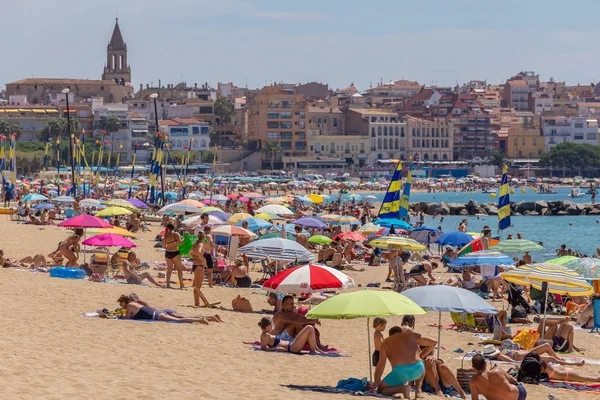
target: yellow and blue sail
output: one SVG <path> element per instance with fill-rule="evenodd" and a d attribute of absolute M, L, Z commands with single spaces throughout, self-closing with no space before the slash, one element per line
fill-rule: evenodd
<path fill-rule="evenodd" d="M 390 182 L 386 193 L 383 199 L 381 207 L 378 215 L 378 219 L 392 218 L 393 219 L 400 219 L 401 213 L 401 190 L 402 168 L 402 162 L 399 162 Z"/>
<path fill-rule="evenodd" d="M 507 171 L 508 171 L 507 167 L 505 164 L 503 167 L 503 173 L 501 181 L 499 197 L 498 204 L 498 229 L 501 230 L 508 228 L 511 224 L 510 209 L 509 184 Z"/>
<path fill-rule="evenodd" d="M 400 217 L 404 217 L 409 218 L 409 204 L 410 194 L 412 179 L 412 172 L 409 166 L 408 173 L 405 182 L 402 194 L 400 200 L 400 208 L 399 213 Z"/>

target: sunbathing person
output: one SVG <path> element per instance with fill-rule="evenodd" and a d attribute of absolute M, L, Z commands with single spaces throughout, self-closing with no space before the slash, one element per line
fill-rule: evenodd
<path fill-rule="evenodd" d="M 171 316 L 178 318 L 188 318 L 183 315 L 178 313 L 174 310 L 169 308 L 160 308 L 154 305 L 140 299 L 137 294 L 131 293 L 128 297 L 133 301 L 147 307 L 148 308 L 153 311 L 163 311 Z M 205 318 L 211 322 L 223 322 L 219 315 L 215 314 L 216 315 L 205 315 L 190 317 L 193 318 Z"/>
<path fill-rule="evenodd" d="M 33 256 L 28 256 L 18 261 L 10 259 L 4 257 L 4 251 L 0 249 L 0 266 L 4 268 L 24 268 L 28 269 L 32 268 L 45 267 L 47 266 L 46 262 L 46 258 L 41 254 L 37 254 Z"/>
<path fill-rule="evenodd" d="M 542 372 L 547 374 L 549 379 L 553 381 L 576 382 L 584 383 L 589 382 L 593 382 L 597 383 L 600 382 L 600 375 L 592 376 L 581 374 L 572 368 L 567 367 L 565 368 L 555 367 L 546 362 L 542 360 L 540 362 L 542 368 Z"/>
<path fill-rule="evenodd" d="M 333 256 L 332 260 L 330 263 L 331 267 L 338 270 L 360 271 L 364 271 L 364 268 L 358 269 L 354 268 L 351 263 L 348 262 L 345 258 L 341 252 L 341 248 L 338 248 L 338 252 L 336 252 Z"/>
<path fill-rule="evenodd" d="M 127 295 L 121 295 L 118 300 L 119 304 L 126 312 L 122 319 L 147 320 L 151 320 L 175 322 L 208 324 L 208 321 L 204 318 L 179 318 L 172 316 L 161 310 L 153 310 L 137 302 L 132 301 Z"/>
<path fill-rule="evenodd" d="M 279 337 L 272 334 L 273 328 L 271 319 L 264 316 L 258 324 L 262 331 L 260 339 L 261 345 L 261 350 L 268 351 L 281 351 L 300 354 L 306 345 L 308 344 L 311 354 L 321 353 L 318 346 L 314 327 L 309 325 L 304 326 L 304 327 L 293 340 L 284 340 Z"/>
<path fill-rule="evenodd" d="M 510 362 L 521 362 L 529 352 L 535 352 L 539 354 L 541 360 L 562 365 L 570 365 L 581 366 L 585 364 L 585 359 L 577 362 L 573 361 L 568 361 L 560 357 L 555 353 L 550 344 L 546 343 L 539 346 L 537 346 L 529 350 L 505 350 L 501 351 L 496 349 L 493 345 L 485 345 L 482 354 L 491 360 Z"/>
<path fill-rule="evenodd" d="M 248 273 L 248 269 L 244 264 L 244 260 L 239 256 L 234 262 L 235 266 L 232 270 L 227 282 L 234 283 L 238 287 L 244 288 L 248 288 L 252 285 L 252 281 Z"/>
<path fill-rule="evenodd" d="M 545 332 L 541 331 L 544 329 L 544 321 L 540 321 L 537 331 L 540 335 L 542 339 L 550 340 L 553 342 L 552 347 L 554 351 L 570 353 L 574 351 L 578 352 L 581 350 L 574 345 L 574 333 L 573 326 L 569 325 L 570 317 L 569 317 L 559 319 L 545 318 Z"/>
<path fill-rule="evenodd" d="M 273 333 L 282 340 L 291 342 L 302 329 L 307 325 L 315 325 L 320 324 L 318 320 L 314 319 L 309 319 L 295 311 L 294 306 L 294 301 L 293 297 L 288 295 L 282 299 L 281 310 L 275 313 L 273 320 Z"/>
<path fill-rule="evenodd" d="M 578 316 L 576 323 L 580 326 L 585 329 L 590 329 L 594 327 L 594 299 L 600 299 L 600 296 L 594 296 L 592 300 L 581 312 Z"/>
<path fill-rule="evenodd" d="M 164 287 L 159 283 L 147 272 L 137 273 L 134 264 L 136 259 L 136 255 L 134 252 L 130 252 L 126 260 L 122 264 L 123 272 L 128 284 L 135 284 L 139 285 L 142 284 L 143 280 L 146 279 L 155 285 L 159 287 Z"/>

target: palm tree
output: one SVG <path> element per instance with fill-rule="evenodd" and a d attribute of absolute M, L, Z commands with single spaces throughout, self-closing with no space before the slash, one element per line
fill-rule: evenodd
<path fill-rule="evenodd" d="M 4 135 L 8 135 L 14 133 L 20 133 L 20 127 L 16 125 L 12 124 L 7 121 L 3 120 L 0 120 L 0 134 Z"/>
<path fill-rule="evenodd" d="M 262 150 L 263 153 L 266 154 L 270 161 L 270 166 L 271 172 L 274 168 L 274 161 L 277 155 L 281 153 L 283 151 L 282 150 L 279 143 L 275 142 L 267 142 Z"/>
<path fill-rule="evenodd" d="M 53 119 L 48 121 L 42 132 L 45 136 L 45 142 L 50 138 L 54 142 L 62 137 L 63 133 L 67 132 L 67 125 L 66 120 L 60 119 Z"/>
<path fill-rule="evenodd" d="M 504 165 L 510 165 L 509 161 L 506 157 L 503 151 L 493 150 L 490 154 L 489 164 L 492 165 L 496 166 L 501 170 L 503 169 Z"/>

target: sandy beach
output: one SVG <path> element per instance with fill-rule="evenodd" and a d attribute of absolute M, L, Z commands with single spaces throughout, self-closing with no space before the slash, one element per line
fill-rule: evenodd
<path fill-rule="evenodd" d="M 225 310 L 215 310 L 224 320 L 224 324 L 196 325 L 83 318 L 80 314 L 104 307 L 115 309 L 119 295 L 135 292 L 144 300 L 163 307 L 170 307 L 189 315 L 208 313 L 213 311 L 192 308 L 192 291 L 100 283 L 52 278 L 47 274 L 11 269 L 0 269 L 0 283 L 3 305 L 0 315 L 0 336 L 5 350 L 0 369 L 4 384 L 2 398 L 11 399 L 193 399 L 243 399 L 276 398 L 297 399 L 352 398 L 344 395 L 294 391 L 281 386 L 286 384 L 335 386 L 338 380 L 350 377 L 369 377 L 366 319 L 338 321 L 324 319 L 320 328 L 323 343 L 342 350 L 351 357 L 337 358 L 254 351 L 241 342 L 258 340 L 260 332 L 257 323 L 262 315 L 231 312 L 231 301 L 238 293 L 248 298 L 256 311 L 267 307 L 265 293 L 257 289 L 202 288 L 210 302 L 220 301 Z M 9 258 L 18 258 L 37 253 L 47 254 L 55 249 L 57 243 L 67 235 L 66 229 L 48 226 L 42 228 L 10 222 L 2 215 L 0 228 L 4 233 L 1 247 Z M 454 370 L 461 365 L 453 349 L 480 349 L 479 340 L 471 333 L 443 330 L 441 358 Z M 163 260 L 163 253 L 151 246 L 159 227 L 154 224 L 150 231 L 139 235 L 137 252 L 143 261 Z M 550 391 L 560 399 L 577 399 L 592 398 L 590 394 L 527 385 L 530 399 L 545 399 Z M 599 336 L 578 329 L 575 333 L 577 345 L 585 348 L 585 358 L 600 360 Z M 385 279 L 387 265 L 349 273 L 363 288 L 368 282 L 381 282 Z M 437 313 L 417 318 L 417 330 L 430 337 L 437 337 L 437 329 L 427 325 L 437 322 Z M 579 369 L 593 375 L 600 371 L 600 365 L 587 365 Z M 401 317 L 390 317 L 388 327 L 400 323 Z M 442 319 L 445 326 L 452 322 L 447 313 Z"/>

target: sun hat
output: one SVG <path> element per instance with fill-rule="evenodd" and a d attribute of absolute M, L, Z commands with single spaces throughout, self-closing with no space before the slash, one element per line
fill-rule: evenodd
<path fill-rule="evenodd" d="M 492 357 L 496 356 L 501 353 L 500 352 L 493 344 L 488 344 L 483 347 L 482 355 L 485 357 Z"/>

